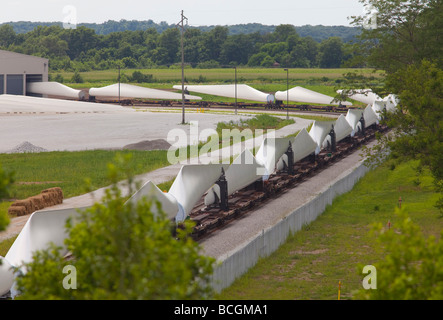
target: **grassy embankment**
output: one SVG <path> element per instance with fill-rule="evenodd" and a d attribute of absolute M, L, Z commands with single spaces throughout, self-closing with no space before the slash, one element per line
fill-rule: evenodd
<path fill-rule="evenodd" d="M 216 297 L 220 299 L 276 299 L 281 300 L 338 299 L 338 283 L 341 282 L 341 299 L 351 299 L 353 292 L 362 288 L 363 273 L 359 266 L 373 264 L 384 257 L 384 252 L 376 244 L 375 238 L 369 233 L 372 223 L 391 224 L 391 228 L 395 230 L 397 219 L 393 212 L 398 203 L 398 198 L 402 197 L 402 207 L 406 209 L 412 220 L 421 227 L 426 235 L 433 235 L 439 238 L 439 234 L 443 227 L 443 220 L 434 205 L 439 195 L 434 192 L 432 179 L 427 171 L 418 176 L 413 168 L 417 163 L 409 162 L 393 168 L 392 164 L 385 164 L 369 173 L 357 183 L 353 190 L 337 198 L 318 219 L 289 237 L 286 243 L 270 256 L 262 259 L 244 275 Z"/>

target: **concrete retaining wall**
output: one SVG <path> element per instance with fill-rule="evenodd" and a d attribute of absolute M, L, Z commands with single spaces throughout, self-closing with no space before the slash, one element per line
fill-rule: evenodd
<path fill-rule="evenodd" d="M 305 204 L 292 212 L 273 226 L 263 230 L 249 241 L 244 244 L 217 261 L 218 264 L 213 273 L 213 288 L 218 292 L 231 285 L 233 281 L 244 273 L 250 268 L 255 265 L 259 258 L 268 256 L 282 245 L 290 234 L 300 230 L 303 226 L 308 224 L 315 220 L 325 210 L 326 206 L 332 204 L 335 197 L 351 190 L 357 181 L 366 174 L 369 170 L 365 165 L 361 164 L 344 177 L 337 180 L 322 192 Z"/>

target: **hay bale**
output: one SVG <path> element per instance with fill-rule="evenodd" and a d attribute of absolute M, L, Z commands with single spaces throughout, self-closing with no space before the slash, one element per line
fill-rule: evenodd
<path fill-rule="evenodd" d="M 39 195 L 33 196 L 23 200 L 18 200 L 11 204 L 8 213 L 19 216 L 33 213 L 33 212 L 52 206 L 63 203 L 63 194 L 62 189 L 58 187 L 53 188 L 45 189 Z"/>
<path fill-rule="evenodd" d="M 63 193 L 61 188 L 59 187 L 56 187 L 52 188 L 46 189 L 41 192 L 43 194 L 50 194 L 54 201 L 54 204 L 59 204 L 63 202 Z"/>
<path fill-rule="evenodd" d="M 22 216 L 27 214 L 26 208 L 23 206 L 13 206 L 11 205 L 8 210 L 8 215 L 15 216 Z"/>
<path fill-rule="evenodd" d="M 21 207 L 25 208 L 26 215 L 27 214 L 32 213 L 33 207 L 33 203 L 32 205 L 31 199 L 30 201 L 28 197 L 27 199 L 22 200 L 18 200 L 11 204 L 11 207 Z"/>
<path fill-rule="evenodd" d="M 44 207 L 47 207 L 52 206 L 56 203 L 53 202 L 53 196 L 52 198 L 51 193 L 47 192 L 49 193 L 42 193 L 41 195 L 43 199 Z"/>
<path fill-rule="evenodd" d="M 33 206 L 33 211 L 35 211 L 43 209 L 45 207 L 44 204 L 44 200 L 42 195 L 40 194 L 41 195 L 33 196 L 29 198 Z"/>

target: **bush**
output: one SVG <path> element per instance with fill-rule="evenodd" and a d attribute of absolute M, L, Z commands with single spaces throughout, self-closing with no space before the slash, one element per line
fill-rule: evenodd
<path fill-rule="evenodd" d="M 152 74 L 143 74 L 142 72 L 138 71 L 134 71 L 132 75 L 129 79 L 130 82 L 145 83 L 150 83 L 154 82 L 154 78 Z"/>
<path fill-rule="evenodd" d="M 214 60 L 208 60 L 210 61 L 206 61 L 199 63 L 198 63 L 196 67 L 200 69 L 204 69 L 219 68 L 220 66 L 219 62 L 218 62 Z"/>
<path fill-rule="evenodd" d="M 54 79 L 54 81 L 61 83 L 65 82 L 64 81 L 64 79 L 62 75 L 61 74 L 57 74 Z"/>
<path fill-rule="evenodd" d="M 78 71 L 75 71 L 75 72 L 72 78 L 71 77 L 71 82 L 74 83 L 83 83 L 84 81 L 82 77 L 81 76 Z"/>

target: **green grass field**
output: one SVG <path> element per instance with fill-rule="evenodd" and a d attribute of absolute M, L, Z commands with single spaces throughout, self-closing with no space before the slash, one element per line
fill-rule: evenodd
<path fill-rule="evenodd" d="M 357 70 L 367 75 L 372 74 L 372 69 L 366 69 L 340 68 L 335 69 L 305 68 L 293 68 L 289 70 L 289 81 L 292 82 L 300 80 L 320 79 L 324 81 L 328 79 L 333 80 L 340 78 L 346 73 L 353 72 Z M 237 81 L 242 82 L 268 83 L 279 82 L 286 84 L 287 75 L 283 68 L 245 68 L 237 67 Z M 202 80 L 206 82 L 225 82 L 234 83 L 235 75 L 234 68 L 200 69 L 194 68 L 185 68 L 185 79 L 189 82 L 198 82 Z M 139 71 L 145 74 L 152 74 L 157 83 L 181 82 L 181 68 L 164 68 L 162 69 L 129 69 L 121 70 L 121 74 L 131 76 L 134 71 Z M 118 69 L 112 69 L 108 70 L 97 70 L 85 72 L 79 72 L 86 83 L 105 82 L 115 82 L 118 78 Z M 62 75 L 66 82 L 69 82 L 75 72 L 55 72 L 51 75 L 55 76 L 58 73 Z"/>
<path fill-rule="evenodd" d="M 398 198 L 402 197 L 402 205 L 407 211 L 412 220 L 420 226 L 426 235 L 433 235 L 439 238 L 439 234 L 443 227 L 443 220 L 434 205 L 439 196 L 433 190 L 432 178 L 426 172 L 418 177 L 413 169 L 414 161 L 397 166 L 394 171 L 386 164 L 370 172 L 358 182 L 352 191 L 337 198 L 316 221 L 305 227 L 288 238 L 286 243 L 270 256 L 262 259 L 244 275 L 217 296 L 217 299 L 226 299 L 253 300 L 257 299 L 300 300 L 324 299 L 333 300 L 338 298 L 338 285 L 341 281 L 341 299 L 351 299 L 354 292 L 362 288 L 363 273 L 359 266 L 373 264 L 384 256 L 384 252 L 376 245 L 375 239 L 369 232 L 372 224 L 380 222 L 386 226 L 389 220 L 395 230 L 396 220 L 394 209 L 398 202 Z"/>
<path fill-rule="evenodd" d="M 107 177 L 107 164 L 113 161 L 117 153 L 125 154 L 132 153 L 133 157 L 132 168 L 135 174 L 139 174 L 151 171 L 167 165 L 166 150 L 150 151 L 115 151 L 95 150 L 93 151 L 65 152 L 50 152 L 15 154 L 0 154 L 0 162 L 5 170 L 11 171 L 15 172 L 15 182 L 11 189 L 11 197 L 21 199 L 38 194 L 44 189 L 56 186 L 61 187 L 66 198 L 78 195 L 85 193 L 85 178 L 90 178 L 93 188 L 97 189 L 105 186 L 109 184 Z"/>

